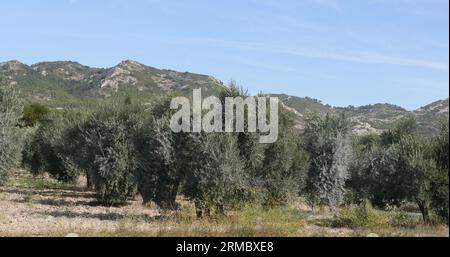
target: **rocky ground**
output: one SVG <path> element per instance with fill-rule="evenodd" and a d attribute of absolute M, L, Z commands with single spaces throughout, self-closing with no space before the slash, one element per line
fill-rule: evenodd
<path fill-rule="evenodd" d="M 0 187 L 0 236 L 65 236 L 69 235 L 90 236 L 155 236 L 228 235 L 273 235 L 306 236 L 366 236 L 374 231 L 382 236 L 448 236 L 448 227 L 444 226 L 423 227 L 412 230 L 383 230 L 371 231 L 332 227 L 327 223 L 333 217 L 328 214 L 312 214 L 308 207 L 300 204 L 295 206 L 301 214 L 301 220 L 284 226 L 261 228 L 261 233 L 253 230 L 242 234 L 242 228 L 235 229 L 236 224 L 231 225 L 226 222 L 217 224 L 194 220 L 186 222 L 186 220 L 181 221 L 166 213 L 163 216 L 155 206 L 144 206 L 139 199 L 129 201 L 127 205 L 119 207 L 107 207 L 96 204 L 94 192 L 86 191 L 82 182 L 77 185 L 62 185 L 48 178 L 35 178 L 24 171 L 19 171 L 7 186 Z"/>

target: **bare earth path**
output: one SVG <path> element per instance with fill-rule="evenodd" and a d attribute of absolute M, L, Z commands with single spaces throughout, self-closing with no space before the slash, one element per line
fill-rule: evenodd
<path fill-rule="evenodd" d="M 146 231 L 150 234 L 156 232 L 155 224 L 151 221 L 158 217 L 158 211 L 153 208 L 149 208 L 136 201 L 130 201 L 128 205 L 120 207 L 106 207 L 96 204 L 93 192 L 86 191 L 81 187 L 50 186 L 51 189 L 43 189 L 27 188 L 25 183 L 33 178 L 22 173 L 18 175 L 11 185 L 4 187 L 0 187 L 0 236 L 41 236 L 45 235 L 62 236 L 71 233 L 77 233 L 83 235 L 106 235 L 116 233 L 126 228 Z"/>

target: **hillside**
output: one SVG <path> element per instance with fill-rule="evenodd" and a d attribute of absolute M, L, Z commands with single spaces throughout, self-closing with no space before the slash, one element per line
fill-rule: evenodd
<path fill-rule="evenodd" d="M 309 114 L 314 113 L 321 115 L 328 113 L 333 114 L 344 114 L 350 121 L 354 132 L 358 134 L 376 133 L 380 133 L 385 130 L 391 128 L 393 124 L 401 118 L 410 117 L 414 117 L 418 122 L 418 128 L 421 133 L 426 134 L 436 134 L 443 120 L 448 120 L 449 114 L 449 99 L 437 101 L 419 109 L 414 111 L 409 111 L 401 107 L 387 103 L 362 106 L 358 107 L 351 106 L 347 107 L 332 107 L 318 100 L 307 97 L 303 98 L 293 96 L 272 94 L 272 96 L 278 96 L 282 103 L 297 114 L 297 123 L 300 128 L 304 126 L 305 117 Z"/>
<path fill-rule="evenodd" d="M 193 88 L 202 88 L 204 95 L 210 95 L 216 93 L 223 86 L 222 82 L 210 76 L 155 68 L 130 60 L 126 60 L 111 68 L 93 68 L 69 61 L 43 62 L 29 66 L 17 61 L 11 61 L 0 63 L 0 82 L 11 85 L 17 88 L 23 98 L 31 102 L 40 102 L 53 107 L 59 107 L 69 104 L 82 104 L 87 101 L 119 94 L 131 95 L 135 98 L 144 98 L 171 93 L 190 95 Z M 270 94 L 278 97 L 288 109 L 296 113 L 299 128 L 303 128 L 306 115 L 316 113 L 323 115 L 327 113 L 344 114 L 350 119 L 354 132 L 358 134 L 371 133 L 378 133 L 391 127 L 394 122 L 403 117 L 412 116 L 417 119 L 420 131 L 425 134 L 434 134 L 438 129 L 442 120 L 448 119 L 449 111 L 449 99 L 441 100 L 430 104 L 414 111 L 408 111 L 398 106 L 386 103 L 354 107 L 333 107 L 323 103 L 319 100 L 307 97 L 303 98 L 284 94 Z"/>
<path fill-rule="evenodd" d="M 22 97 L 30 101 L 41 102 L 51 106 L 63 105 L 69 102 L 106 97 L 119 93 L 144 97 L 151 95 L 158 95 L 173 92 L 184 94 L 191 93 L 193 88 L 202 88 L 205 95 L 215 93 L 222 86 L 222 82 L 210 76 L 196 74 L 185 72 L 178 72 L 170 70 L 162 70 L 147 66 L 131 60 L 126 60 L 111 68 L 91 68 L 75 62 L 66 61 L 62 62 L 42 62 L 29 66 L 16 61 L 0 63 L 0 78 L 4 83 L 15 86 L 20 92 Z"/>
<path fill-rule="evenodd" d="M 439 127 L 441 120 L 447 120 L 448 123 L 449 115 L 449 100 L 448 98 L 445 100 L 441 100 L 434 102 L 419 109 L 413 112 L 418 122 L 419 126 L 424 132 L 429 131 L 434 131 L 436 127 Z"/>

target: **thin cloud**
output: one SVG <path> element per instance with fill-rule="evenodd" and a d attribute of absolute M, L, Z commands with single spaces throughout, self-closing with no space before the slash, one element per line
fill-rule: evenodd
<path fill-rule="evenodd" d="M 302 57 L 348 62 L 370 64 L 378 64 L 393 65 L 408 66 L 432 69 L 436 70 L 449 71 L 449 67 L 448 63 L 443 63 L 425 60 L 392 56 L 374 52 L 337 52 L 321 50 L 309 48 L 296 48 L 294 49 L 290 48 L 272 47 L 257 43 L 225 40 L 210 38 L 189 38 L 182 40 L 176 40 L 180 43 L 187 43 L 204 44 L 229 48 L 244 49 L 253 51 L 274 53 L 277 54 L 283 54 Z"/>
<path fill-rule="evenodd" d="M 288 66 L 276 64 L 268 64 L 263 62 L 257 61 L 251 59 L 247 59 L 238 57 L 234 57 L 233 60 L 242 64 L 253 67 L 269 70 L 275 71 L 290 72 L 298 73 L 301 71 L 297 68 L 296 68 Z"/>

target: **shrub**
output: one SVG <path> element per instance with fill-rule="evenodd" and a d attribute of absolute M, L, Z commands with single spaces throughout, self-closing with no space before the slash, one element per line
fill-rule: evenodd
<path fill-rule="evenodd" d="M 418 225 L 418 221 L 412 216 L 407 213 L 403 212 L 401 212 L 393 214 L 390 220 L 390 224 L 394 227 L 405 228 L 414 228 Z"/>
<path fill-rule="evenodd" d="M 173 217 L 164 222 L 160 225 L 159 236 L 239 236 L 237 237 L 248 236 L 270 237 L 277 236 L 295 236 L 301 228 L 307 224 L 305 214 L 291 207 L 285 206 L 276 206 L 268 208 L 252 203 L 247 203 L 239 208 L 231 210 L 228 216 L 223 216 L 196 220 L 195 209 L 193 205 L 189 203 L 183 205 L 180 211 L 177 211 Z"/>
<path fill-rule="evenodd" d="M 369 201 L 365 201 L 365 202 L 357 206 L 353 206 L 341 209 L 340 214 L 339 221 L 341 225 L 354 229 L 362 228 L 363 229 L 371 229 L 390 226 L 389 225 L 390 220 L 388 215 L 384 212 L 374 209 Z"/>
<path fill-rule="evenodd" d="M 32 103 L 25 106 L 23 111 L 23 115 L 21 119 L 21 120 L 25 126 L 34 126 L 39 123 L 43 121 L 47 118 L 50 113 L 50 109 L 47 107 L 41 104 L 37 103 Z"/>

